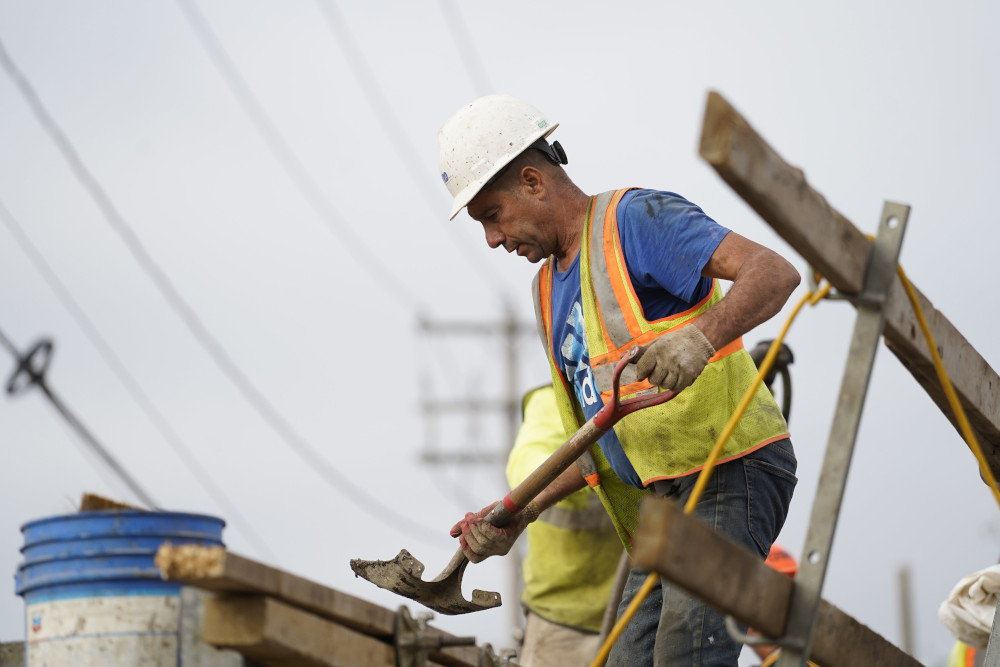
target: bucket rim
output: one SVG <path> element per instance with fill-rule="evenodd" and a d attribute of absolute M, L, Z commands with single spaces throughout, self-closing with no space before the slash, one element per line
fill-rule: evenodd
<path fill-rule="evenodd" d="M 124 509 L 110 509 L 108 510 L 99 510 L 76 512 L 66 514 L 43 517 L 27 521 L 21 525 L 20 529 L 22 533 L 31 528 L 49 523 L 78 521 L 97 518 L 126 517 L 146 517 L 162 519 L 173 518 L 182 518 L 200 520 L 219 523 L 223 528 L 227 525 L 223 518 L 209 514 L 174 511 L 140 510 Z"/>

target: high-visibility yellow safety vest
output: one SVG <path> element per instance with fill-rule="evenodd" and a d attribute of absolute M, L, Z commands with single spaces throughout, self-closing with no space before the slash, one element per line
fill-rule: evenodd
<path fill-rule="evenodd" d="M 622 550 L 622 546 L 608 514 L 595 494 L 585 487 L 544 511 L 526 530 L 528 549 L 522 564 L 524 586 L 521 599 L 524 605 L 534 613 L 552 622 L 593 632 L 599 632 Z M 511 488 L 520 483 L 570 437 L 563 426 L 557 407 L 553 387 L 549 385 L 529 392 L 523 400 L 523 422 L 509 456 L 506 471 Z"/>
<path fill-rule="evenodd" d="M 603 193 L 591 199 L 582 235 L 579 266 L 583 319 L 592 375 L 604 402 L 611 399 L 613 367 L 633 345 L 647 345 L 661 335 L 697 321 L 698 317 L 723 298 L 722 288 L 716 279 L 708 296 L 685 311 L 651 322 L 646 320 L 628 273 L 618 231 L 617 206 L 627 189 Z M 620 420 L 614 430 L 636 472 L 645 486 L 656 480 L 680 477 L 700 471 L 710 450 L 758 372 L 740 337 L 718 350 L 696 381 L 667 403 L 638 411 Z M 762 382 L 743 416 L 727 442 L 717 463 L 724 463 L 787 436 L 787 424 L 770 391 Z M 551 291 L 554 260 L 550 257 L 535 276 L 533 291 L 539 333 L 547 352 L 561 416 L 567 430 L 576 430 L 585 420 L 570 384 L 557 365 L 553 352 Z M 591 449 L 601 480 L 588 480 L 605 503 L 627 548 L 638 519 L 635 494 L 621 494 L 621 487 L 633 488 L 615 477 L 605 479 L 606 462 L 595 445 Z M 650 382 L 637 380 L 633 364 L 622 373 L 621 394 L 623 400 L 640 392 L 658 391 Z"/>

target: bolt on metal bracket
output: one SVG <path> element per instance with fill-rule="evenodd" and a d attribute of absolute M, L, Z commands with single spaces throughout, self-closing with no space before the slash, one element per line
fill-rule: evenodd
<path fill-rule="evenodd" d="M 396 616 L 394 644 L 396 649 L 397 663 L 398 667 L 423 667 L 428 664 L 428 658 L 430 651 L 449 646 L 475 645 L 476 641 L 475 637 L 450 637 L 428 630 L 427 624 L 435 615 L 431 612 L 419 612 L 415 618 L 410 615 L 408 608 L 404 605 L 398 609 Z"/>

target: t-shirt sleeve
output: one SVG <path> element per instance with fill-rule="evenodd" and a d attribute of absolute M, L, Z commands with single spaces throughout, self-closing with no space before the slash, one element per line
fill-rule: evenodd
<path fill-rule="evenodd" d="M 670 192 L 646 190 L 628 192 L 619 206 L 618 216 L 620 237 L 631 279 L 637 289 L 660 288 L 685 301 L 693 301 L 700 284 L 702 271 L 721 241 L 730 231 L 705 214 L 698 206 L 678 195 Z"/>

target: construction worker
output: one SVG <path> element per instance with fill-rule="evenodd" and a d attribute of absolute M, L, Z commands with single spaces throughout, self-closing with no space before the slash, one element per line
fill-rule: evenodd
<path fill-rule="evenodd" d="M 528 544 L 522 567 L 524 585 L 521 600 L 525 613 L 524 642 L 517 661 L 522 667 L 566 667 L 590 664 L 597 652 L 604 615 L 623 549 L 612 522 L 597 496 L 588 489 L 581 489 L 540 514 L 526 529 Z M 507 479 L 512 488 L 519 484 L 569 438 L 559 415 L 553 387 L 548 385 L 528 392 L 522 402 L 523 421 L 507 462 Z"/>
<path fill-rule="evenodd" d="M 489 508 L 468 514 L 450 530 L 471 562 L 508 552 L 521 531 L 544 510 L 589 483 L 598 491 L 626 546 L 630 544 L 639 513 L 633 499 L 603 485 L 612 470 L 622 483 L 686 503 L 709 453 L 756 374 L 753 362 L 741 343 L 743 334 L 778 313 L 801 279 L 794 267 L 776 253 L 719 225 L 698 207 L 675 193 L 640 189 L 617 190 L 590 197 L 572 182 L 562 166 L 568 162 L 561 146 L 546 139 L 558 125 L 532 105 L 508 95 L 490 95 L 463 106 L 438 132 L 441 176 L 453 198 L 452 219 L 466 206 L 471 217 L 482 224 L 488 245 L 542 264 L 533 286 L 536 314 L 565 428 L 570 432 L 599 411 L 611 395 L 610 371 L 628 349 L 641 344 L 645 352 L 621 384 L 624 395 L 661 390 L 678 392 L 676 399 L 626 416 L 591 449 L 598 470 L 585 478 L 578 465 L 570 467 L 500 529 L 482 521 Z M 768 388 L 760 385 L 732 433 L 693 514 L 763 559 L 783 524 L 794 488 L 796 463 L 785 421 Z M 664 580 L 642 604 L 613 647 L 609 665 L 668 665 L 737 665 L 741 645 L 727 634 L 722 613 Z M 648 574 L 634 569 L 624 589 L 623 610 Z M 720 280 L 733 281 L 724 296 Z"/>

